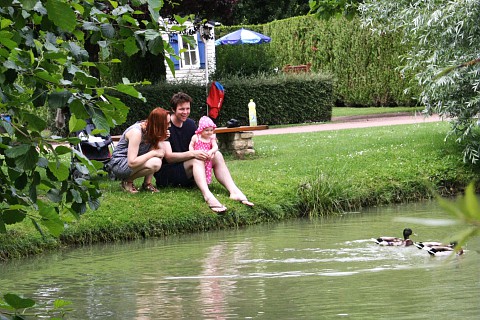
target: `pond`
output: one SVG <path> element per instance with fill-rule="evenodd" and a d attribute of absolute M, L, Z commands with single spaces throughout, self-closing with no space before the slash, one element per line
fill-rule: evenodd
<path fill-rule="evenodd" d="M 247 228 L 124 243 L 93 246 L 0 264 L 1 293 L 13 292 L 45 302 L 60 298 L 71 301 L 74 311 L 68 313 L 67 319 L 332 319 L 341 318 L 366 319 L 478 319 L 480 315 L 480 259 L 478 239 L 469 240 L 464 255 L 449 258 L 429 256 L 428 252 L 412 247 L 379 247 L 371 239 L 381 235 L 401 236 L 405 224 L 394 217 L 409 217 L 427 219 L 448 218 L 434 201 L 404 205 L 374 208 L 319 220 L 296 220 Z M 444 240 L 452 233 L 462 230 L 463 226 L 427 226 L 409 223 L 416 235 L 415 241 Z"/>

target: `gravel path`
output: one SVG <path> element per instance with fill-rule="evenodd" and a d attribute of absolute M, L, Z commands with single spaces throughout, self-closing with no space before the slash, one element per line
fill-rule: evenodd
<path fill-rule="evenodd" d="M 332 118 L 332 122 L 317 124 L 308 124 L 301 126 L 295 126 L 280 128 L 273 128 L 266 130 L 254 131 L 254 136 L 291 133 L 300 133 L 322 131 L 347 129 L 384 126 L 421 123 L 444 121 L 448 121 L 437 116 L 439 115 L 425 116 L 420 114 L 414 115 L 407 113 L 397 113 L 395 114 L 391 114 L 362 116 L 342 117 Z"/>

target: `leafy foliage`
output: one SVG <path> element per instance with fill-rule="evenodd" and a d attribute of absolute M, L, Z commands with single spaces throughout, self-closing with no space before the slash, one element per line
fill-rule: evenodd
<path fill-rule="evenodd" d="M 260 24 L 296 16 L 308 14 L 309 8 L 307 1 L 303 0 L 279 0 L 275 1 L 257 0 L 222 0 L 218 1 L 210 0 L 203 1 L 189 0 L 178 0 L 176 1 L 165 1 L 165 4 L 161 11 L 162 16 L 185 15 L 194 14 L 197 18 L 217 21 L 226 26 L 245 24 Z"/>
<path fill-rule="evenodd" d="M 208 0 L 204 1 L 190 0 L 179 0 L 177 1 L 166 1 L 161 11 L 162 16 L 173 16 L 174 14 L 181 15 L 186 15 L 193 14 L 200 18 L 211 20 L 221 21 L 224 23 L 231 21 L 234 10 L 238 3 L 243 1 L 241 0 Z"/>
<path fill-rule="evenodd" d="M 480 142 L 478 132 L 477 116 L 480 111 L 479 84 L 480 65 L 478 63 L 480 32 L 478 21 L 480 14 L 480 3 L 474 0 L 452 1 L 448 2 L 432 0 L 422 1 L 392 1 L 382 0 L 378 1 L 368 0 L 360 8 L 363 24 L 375 32 L 382 34 L 398 30 L 403 32 L 405 42 L 410 44 L 410 49 L 403 58 L 404 70 L 416 72 L 416 81 L 422 86 L 421 101 L 426 105 L 426 111 L 431 113 L 435 112 L 452 118 L 452 126 L 447 137 L 453 136 L 460 143 L 464 146 L 463 153 L 463 160 L 476 163 L 480 156 Z"/>
<path fill-rule="evenodd" d="M 254 25 L 266 23 L 296 16 L 301 16 L 307 14 L 309 10 L 308 2 L 304 0 L 285 0 L 281 1 L 255 0 L 240 0 L 234 9 L 232 20 L 228 21 L 220 20 L 223 24 L 227 25 L 238 24 L 236 25 L 246 24 L 250 24 Z"/>
<path fill-rule="evenodd" d="M 364 2 L 362 0 L 309 0 L 310 12 L 314 14 L 318 17 L 327 20 L 333 17 L 345 17 L 350 19 L 357 15 L 357 9 L 359 4 Z"/>
<path fill-rule="evenodd" d="M 67 307 L 72 303 L 71 302 L 59 299 L 58 299 L 53 302 L 53 307 L 49 309 L 45 306 L 37 305 L 35 301 L 31 299 L 21 297 L 15 294 L 8 293 L 3 295 L 3 299 L 0 297 L 0 319 L 12 319 L 19 320 L 28 319 L 37 316 L 48 316 L 52 319 L 57 319 L 64 318 L 65 314 L 70 310 Z M 46 308 L 45 315 L 38 313 L 33 313 L 27 312 L 39 307 Z"/>
<path fill-rule="evenodd" d="M 404 90 L 410 86 L 409 80 L 412 76 L 407 73 L 402 73 L 395 68 L 400 66 L 398 56 L 407 52 L 408 47 L 401 43 L 401 35 L 393 33 L 386 35 L 372 35 L 370 31 L 361 27 L 359 19 L 355 18 L 349 20 L 343 17 L 327 20 L 320 20 L 312 16 L 292 18 L 280 21 L 275 21 L 264 26 L 263 33 L 269 35 L 273 40 L 266 46 L 262 45 L 275 60 L 274 62 L 279 69 L 288 64 L 293 65 L 311 63 L 313 71 L 331 73 L 335 79 L 335 91 L 337 95 L 337 100 L 347 105 L 380 106 L 411 105 L 414 101 L 413 97 L 418 88 L 413 87 L 409 93 Z"/>
<path fill-rule="evenodd" d="M 452 238 L 457 241 L 460 247 L 466 243 L 469 238 L 480 235 L 480 204 L 475 192 L 475 187 L 473 183 L 470 183 L 467 187 L 463 196 L 459 196 L 455 201 L 452 201 L 438 197 L 439 204 L 443 207 L 445 211 L 452 215 L 455 219 L 464 223 L 470 226 Z"/>
<path fill-rule="evenodd" d="M 60 235 L 70 214 L 78 218 L 88 207 L 94 210 L 99 206 L 100 191 L 96 182 L 81 178 L 69 180 L 69 169 L 64 160 L 72 151 L 66 145 L 79 143 L 76 137 L 62 138 L 51 134 L 40 110 L 49 109 L 61 109 L 71 114 L 68 124 L 68 131 L 72 133 L 83 128 L 90 117 L 100 133 L 108 133 L 111 128 L 124 122 L 129 108 L 119 99 L 105 93 L 106 87 L 102 87 L 99 80 L 101 75 L 109 73 L 110 65 L 120 61 L 111 55 L 112 48 L 129 56 L 139 52 L 149 52 L 157 55 L 172 49 L 162 39 L 158 24 L 159 12 L 163 2 L 142 0 L 109 2 L 48 0 L 44 1 L 2 1 L 0 10 L 0 112 L 6 116 L 1 117 L 0 128 L 4 131 L 0 135 L 0 232 L 5 233 L 8 225 L 29 219 L 43 235 L 45 227 L 54 237 Z M 108 88 L 142 100 L 145 100 L 128 79 L 123 79 L 123 83 L 113 85 Z M 88 159 L 78 152 L 73 155 L 80 160 L 81 166 L 93 172 L 101 169 L 102 164 Z M 131 6 L 144 7 L 145 11 L 134 10 Z"/>

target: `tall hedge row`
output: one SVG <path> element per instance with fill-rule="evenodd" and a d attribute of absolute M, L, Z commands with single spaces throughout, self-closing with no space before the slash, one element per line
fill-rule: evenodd
<path fill-rule="evenodd" d="M 222 83 L 225 90 L 225 96 L 219 116 L 215 121 L 218 126 L 225 126 L 228 120 L 233 118 L 239 120 L 241 125 L 248 125 L 248 103 L 251 98 L 256 104 L 258 123 L 272 125 L 311 122 L 323 122 L 331 120 L 331 113 L 334 100 L 333 89 L 333 82 L 331 77 L 317 74 L 309 75 L 278 75 L 274 77 L 262 77 L 251 79 L 240 78 L 227 80 Z M 174 93 L 181 91 L 188 93 L 193 99 L 193 103 L 191 107 L 191 118 L 197 120 L 203 115 L 207 115 L 206 92 L 206 87 L 190 83 L 179 83 L 175 84 L 162 83 L 154 85 L 137 88 L 146 99 L 145 103 L 129 96 L 122 95 L 122 99 L 131 108 L 124 124 L 113 129 L 111 134 L 121 134 L 126 127 L 141 119 L 146 119 L 150 111 L 156 107 L 170 108 L 169 103 L 170 99 Z M 109 94 L 119 96 L 119 93 L 111 92 Z"/>
<path fill-rule="evenodd" d="M 361 27 L 358 19 L 348 20 L 343 18 L 333 19 L 327 21 L 319 20 L 312 16 L 302 16 L 272 22 L 261 26 L 243 26 L 265 34 L 273 38 L 270 44 L 255 46 L 254 50 L 251 45 L 223 47 L 217 46 L 217 69 L 222 70 L 223 74 L 231 73 L 235 74 L 239 52 L 242 52 L 242 59 L 246 61 L 245 52 L 253 51 L 249 59 L 260 64 L 259 69 L 265 69 L 266 64 L 272 70 L 276 68 L 281 70 L 283 66 L 289 64 L 293 65 L 311 63 L 314 71 L 330 73 L 335 77 L 335 91 L 338 101 L 347 105 L 377 106 L 413 105 L 420 88 L 412 80 L 412 74 L 402 74 L 398 69 L 401 64 L 400 57 L 407 51 L 405 45 L 401 43 L 400 35 L 393 34 L 375 35 L 369 30 Z M 240 27 L 220 27 L 215 30 L 217 38 Z M 263 55 L 258 54 L 259 49 L 265 51 Z M 406 88 L 410 88 L 409 94 L 404 93 Z M 230 65 L 234 68 L 227 72 Z"/>

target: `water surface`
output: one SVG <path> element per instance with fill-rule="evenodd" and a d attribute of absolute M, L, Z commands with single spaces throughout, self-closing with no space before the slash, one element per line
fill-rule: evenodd
<path fill-rule="evenodd" d="M 462 230 L 462 226 L 426 226 L 396 221 L 394 217 L 408 217 L 429 219 L 448 218 L 433 202 L 370 209 L 317 221 L 297 220 L 248 228 L 125 243 L 92 246 L 0 265 L 1 292 L 16 292 L 44 302 L 59 298 L 72 301 L 75 310 L 68 315 L 67 319 L 332 319 L 341 318 L 364 319 L 480 319 L 480 302 L 479 239 L 472 240 L 466 245 L 466 255 L 450 259 L 429 256 L 427 252 L 413 247 L 378 247 L 370 239 L 382 235 L 400 236 L 404 227 L 411 227 L 417 235 L 415 241 L 444 240 L 452 233 Z"/>

